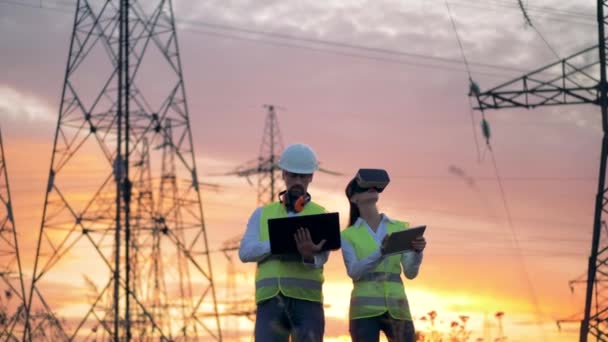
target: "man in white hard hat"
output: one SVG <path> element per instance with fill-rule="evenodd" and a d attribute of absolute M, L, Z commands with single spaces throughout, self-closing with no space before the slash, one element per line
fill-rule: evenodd
<path fill-rule="evenodd" d="M 323 340 L 325 322 L 322 302 L 323 266 L 327 261 L 329 252 L 320 252 L 325 241 L 314 244 L 307 229 L 300 229 L 296 234 L 295 239 L 300 256 L 290 257 L 281 257 L 271 256 L 268 229 L 268 219 L 325 213 L 325 209 L 312 201 L 307 189 L 313 178 L 313 174 L 318 168 L 317 158 L 313 150 L 306 144 L 294 144 L 288 146 L 282 153 L 278 165 L 282 170 L 282 177 L 287 189 L 279 194 L 279 200 L 256 209 L 249 219 L 246 231 L 240 243 L 239 256 L 242 262 L 257 262 L 256 279 L 256 300 L 257 308 L 255 328 L 255 342 L 288 342 L 291 335 L 292 341 L 303 342 L 315 342 Z"/>

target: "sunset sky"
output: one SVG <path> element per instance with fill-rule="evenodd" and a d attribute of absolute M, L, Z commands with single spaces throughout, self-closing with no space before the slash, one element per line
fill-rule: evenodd
<path fill-rule="evenodd" d="M 442 331 L 461 315 L 469 315 L 473 338 L 498 335 L 495 312 L 504 311 L 504 330 L 510 341 L 576 341 L 578 324 L 564 324 L 560 333 L 555 322 L 563 318 L 582 318 L 585 284 L 577 284 L 571 292 L 568 282 L 585 274 L 591 238 L 601 136 L 600 111 L 591 105 L 492 111 L 485 113 L 492 130 L 491 144 L 498 171 L 481 136 L 479 111 L 471 114 L 468 94 L 468 77 L 444 0 L 289 0 L 173 0 L 199 179 L 221 185 L 218 191 L 203 190 L 203 206 L 210 250 L 218 250 L 224 241 L 241 235 L 256 204 L 256 191 L 243 178 L 210 176 L 229 171 L 258 156 L 266 113 L 263 104 L 278 105 L 277 115 L 284 143 L 305 142 L 314 148 L 324 168 L 344 173 L 343 177 L 317 173 L 309 190 L 314 200 L 332 211 L 340 211 L 344 227 L 349 206 L 342 190 L 359 167 L 385 168 L 391 175 L 391 184 L 381 196 L 379 208 L 391 217 L 428 226 L 426 236 L 428 243 L 419 277 L 404 282 L 418 330 L 428 329 L 421 317 L 435 309 Z M 31 273 L 40 223 L 73 20 L 73 0 L 0 0 L 0 119 L 24 267 Z M 557 60 L 537 31 L 526 25 L 516 0 L 449 0 L 451 10 L 475 81 L 485 90 Z M 597 43 L 594 1 L 523 0 L 533 24 L 561 58 Z M 339 341 L 348 334 L 347 310 L 351 285 L 339 252 L 333 252 L 325 269 L 326 341 Z M 105 165 L 92 159 L 81 174 L 74 173 L 74 185 L 85 187 Z M 227 262 L 219 252 L 212 259 L 219 293 L 225 290 Z M 253 266 L 237 263 L 240 282 L 251 284 L 242 291 L 253 294 Z M 163 82 L 151 69 L 146 79 Z M 258 34 L 252 31 L 283 34 L 292 38 Z M 241 329 L 251 329 L 251 322 L 240 320 Z M 502 179 L 504 198 L 497 177 Z"/>

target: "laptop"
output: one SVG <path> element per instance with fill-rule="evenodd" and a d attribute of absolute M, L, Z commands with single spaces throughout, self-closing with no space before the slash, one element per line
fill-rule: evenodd
<path fill-rule="evenodd" d="M 338 212 L 320 214 L 297 216 L 282 218 L 268 219 L 269 238 L 271 250 L 271 254 L 299 254 L 296 244 L 294 236 L 297 230 L 301 227 L 308 228 L 312 239 L 315 245 L 325 238 L 326 241 L 322 248 L 322 251 L 335 250 L 341 248 L 339 214 Z"/>
<path fill-rule="evenodd" d="M 401 253 L 407 250 L 412 249 L 411 244 L 414 239 L 418 237 L 423 235 L 426 228 L 426 224 L 421 226 L 407 228 L 404 230 L 392 233 L 388 235 L 388 240 L 385 247 L 384 255 L 391 255 Z"/>

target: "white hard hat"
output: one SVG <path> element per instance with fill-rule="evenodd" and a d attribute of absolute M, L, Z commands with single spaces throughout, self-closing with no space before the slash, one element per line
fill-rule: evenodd
<path fill-rule="evenodd" d="M 286 147 L 282 153 L 278 163 L 278 166 L 283 170 L 294 173 L 303 174 L 313 174 L 318 168 L 318 164 L 316 156 L 311 147 L 305 144 L 293 144 Z"/>

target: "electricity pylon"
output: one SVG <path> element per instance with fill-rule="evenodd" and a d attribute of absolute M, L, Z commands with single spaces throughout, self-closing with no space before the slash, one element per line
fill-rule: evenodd
<path fill-rule="evenodd" d="M 24 333 L 24 340 L 72 340 L 92 335 L 115 341 L 146 340 L 222 340 L 201 198 L 181 63 L 171 0 L 117 0 L 99 1 L 79 0 L 77 3 L 42 219 L 26 316 L 31 325 L 31 333 Z M 55 327 L 49 335 L 45 326 L 28 319 L 40 313 L 49 318 L 43 323 Z M 83 303 L 82 298 L 92 293 L 89 303 Z M 149 147 L 163 145 L 159 150 Z"/>
<path fill-rule="evenodd" d="M 154 317 L 158 326 L 167 331 L 175 330 L 174 323 L 170 315 L 182 315 L 182 320 L 186 320 L 185 316 L 189 311 L 184 309 L 193 306 L 192 297 L 191 279 L 185 258 L 180 253 L 175 264 L 177 272 L 170 277 L 179 280 L 180 297 L 185 299 L 180 312 L 167 304 L 170 294 L 167 287 L 167 278 L 165 270 L 167 260 L 163 261 L 163 256 L 174 247 L 162 236 L 167 233 L 165 226 L 166 208 L 167 198 L 174 198 L 169 203 L 174 201 L 179 183 L 175 173 L 176 168 L 175 164 L 174 143 L 171 138 L 171 125 L 168 121 L 164 126 L 164 141 L 153 149 L 162 150 L 162 161 L 160 179 L 154 179 L 151 164 L 150 152 L 151 148 L 145 137 L 142 141 L 141 150 L 135 151 L 133 160 L 135 168 L 133 194 L 137 209 L 133 217 L 135 228 L 131 248 L 133 252 L 130 261 L 133 272 L 131 290 L 143 305 L 134 307 L 131 320 L 132 334 L 138 341 L 154 341 L 153 332 L 146 319 L 146 315 L 150 314 Z M 89 333 L 89 338 L 102 339 L 109 337 L 106 330 L 97 327 Z M 89 298 L 94 302 L 99 295 L 99 289 L 87 278 L 90 289 Z M 107 310 L 111 309 L 112 297 L 106 295 L 103 307 Z M 200 183 L 203 188 L 218 189 L 216 184 Z M 154 184 L 160 184 L 160 191 L 154 192 Z M 150 312 L 142 311 L 143 306 Z"/>
<path fill-rule="evenodd" d="M 215 175 L 235 175 L 239 177 L 245 177 L 249 184 L 253 185 L 250 176 L 257 176 L 257 204 L 262 205 L 268 203 L 273 202 L 277 193 L 276 189 L 277 185 L 280 180 L 280 170 L 277 165 L 279 158 L 279 154 L 283 149 L 283 143 L 277 118 L 274 105 L 264 105 L 267 111 L 261 145 L 259 151 L 258 158 L 245 163 L 237 168 L 233 171 Z"/>
<path fill-rule="evenodd" d="M 597 274 L 595 281 L 595 285 L 593 289 L 593 296 L 595 299 L 595 306 L 596 310 L 599 308 L 608 308 L 608 276 L 604 274 Z M 556 321 L 558 329 L 561 329 L 561 326 L 566 323 L 576 323 L 580 324 L 583 318 L 583 311 L 560 319 Z M 608 248 L 608 228 L 606 221 L 602 220 L 601 224 L 602 228 L 602 234 L 600 234 L 599 250 L 603 250 Z M 576 286 L 582 284 L 587 285 L 587 273 L 586 273 L 568 282 L 571 292 L 574 293 Z"/>
<path fill-rule="evenodd" d="M 604 247 L 600 248 L 602 213 L 608 209 L 607 189 L 605 184 L 606 176 L 606 165 L 608 154 L 608 87 L 606 69 L 606 40 L 605 31 L 607 23 L 606 11 L 608 4 L 605 0 L 597 0 L 598 44 L 583 50 L 559 61 L 548 65 L 516 79 L 486 91 L 482 91 L 471 79 L 471 91 L 469 95 L 477 98 L 477 110 L 485 111 L 491 109 L 512 108 L 521 107 L 530 109 L 542 106 L 553 106 L 583 104 L 593 104 L 599 106 L 601 112 L 603 135 L 601 148 L 597 195 L 595 199 L 595 211 L 591 252 L 588 263 L 584 317 L 581 323 L 579 342 L 586 342 L 589 335 L 596 337 L 598 341 L 608 341 L 608 308 L 605 302 L 596 299 L 606 297 L 605 292 L 595 299 L 593 295 L 598 281 L 603 281 L 608 271 L 608 248 Z M 487 127 L 484 116 L 484 127 Z"/>
<path fill-rule="evenodd" d="M 0 340 L 5 341 L 19 341 L 26 328 L 24 317 L 26 308 L 25 303 L 25 292 L 19 247 L 13 212 L 7 167 L 6 162 L 2 137 L 0 132 L 0 291 Z"/>
<path fill-rule="evenodd" d="M 241 317 L 245 317 L 251 320 L 255 318 L 256 310 L 255 302 L 252 296 L 243 295 L 243 290 L 239 291 L 238 277 L 239 273 L 234 261 L 234 254 L 239 248 L 241 236 L 237 236 L 224 241 L 220 250 L 225 257 L 227 262 L 226 279 L 225 291 L 226 290 L 225 302 L 222 303 L 226 306 L 221 315 L 225 318 L 223 327 L 224 337 L 227 341 L 240 341 L 240 328 L 239 321 Z"/>
<path fill-rule="evenodd" d="M 257 175 L 257 204 L 262 205 L 274 202 L 278 193 L 277 189 L 281 181 L 280 170 L 278 163 L 283 147 L 283 142 L 274 105 L 267 104 L 263 107 L 267 109 L 267 114 L 262 138 L 262 142 L 260 146 L 258 158 L 245 163 L 234 170 L 230 172 L 219 174 L 223 176 L 230 175 L 235 175 L 239 177 L 245 177 L 250 184 L 253 185 L 250 176 Z M 321 168 L 318 171 L 333 175 L 342 175 L 340 173 Z"/>

